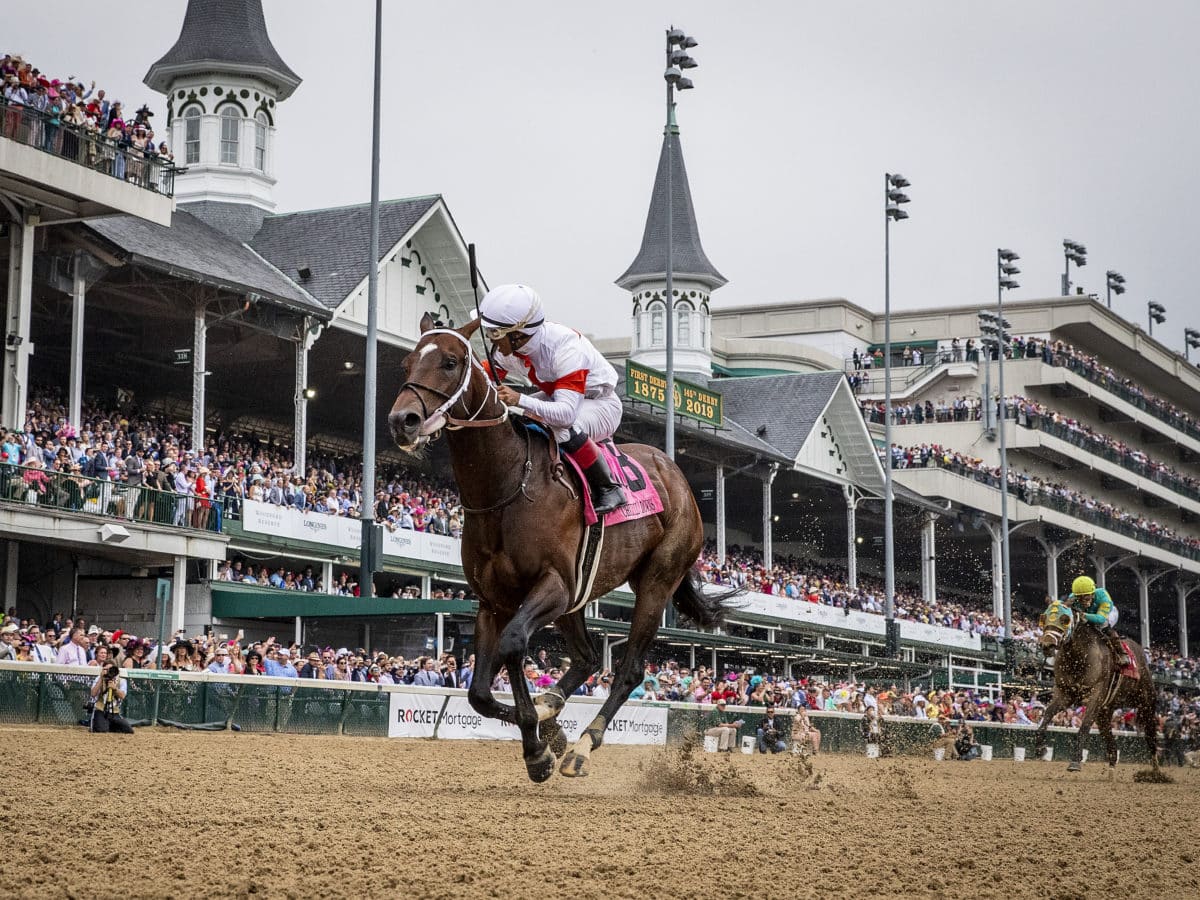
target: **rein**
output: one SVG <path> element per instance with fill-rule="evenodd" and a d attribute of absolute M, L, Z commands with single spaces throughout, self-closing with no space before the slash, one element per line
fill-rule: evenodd
<path fill-rule="evenodd" d="M 499 415 L 484 419 L 477 418 L 494 398 L 499 403 L 499 394 L 497 388 L 475 355 L 469 340 L 455 329 L 432 329 L 424 334 L 450 334 L 465 345 L 469 364 L 465 366 L 462 380 L 455 391 L 450 393 L 416 382 L 405 382 L 399 391 L 411 390 L 421 405 L 424 426 L 432 419 L 442 417 L 444 423 L 441 427 L 451 431 L 467 428 L 487 428 L 497 426 L 509 420 L 510 409 L 501 402 L 502 411 Z M 533 502 L 527 491 L 530 476 L 533 468 L 532 457 L 532 441 L 529 429 L 524 428 L 526 451 L 521 480 L 515 490 L 501 500 L 489 506 L 477 508 L 462 506 L 464 514 L 483 514 L 503 509 L 523 495 L 527 501 Z M 476 368 L 484 375 L 488 390 L 478 408 L 463 418 L 450 415 L 450 410 L 461 402 L 470 385 L 472 373 Z M 420 391 L 426 391 L 444 401 L 433 413 L 429 413 Z"/>

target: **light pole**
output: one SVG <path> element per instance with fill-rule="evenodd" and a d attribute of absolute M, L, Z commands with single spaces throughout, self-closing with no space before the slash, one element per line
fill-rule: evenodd
<path fill-rule="evenodd" d="M 1108 308 L 1112 309 L 1112 296 L 1115 292 L 1118 296 L 1126 292 L 1125 277 L 1118 272 L 1111 270 L 1106 271 L 1107 286 L 1106 299 Z"/>
<path fill-rule="evenodd" d="M 698 45 L 697 41 L 679 29 L 672 27 L 666 31 L 666 113 L 665 137 L 667 182 L 666 193 L 665 320 L 665 347 L 666 351 L 665 370 L 665 408 L 666 414 L 664 450 L 671 459 L 675 457 L 674 360 L 674 319 L 675 311 L 673 281 L 673 136 L 678 133 L 675 117 L 674 91 L 694 88 L 693 82 L 682 75 L 682 70 L 696 67 L 697 63 L 686 51 Z"/>
<path fill-rule="evenodd" d="M 360 548 L 360 594 L 362 598 L 373 598 L 373 575 L 380 562 L 381 533 L 374 520 L 376 417 L 379 229 L 381 90 L 382 28 L 382 0 L 377 0 L 375 12 L 373 117 L 372 129 L 368 289 L 364 381 L 363 478 L 360 494 L 361 539 Z"/>
<path fill-rule="evenodd" d="M 1200 348 L 1200 332 L 1192 328 L 1185 328 L 1185 361 L 1190 362 L 1189 349 L 1193 349 Z"/>
<path fill-rule="evenodd" d="M 910 182 L 902 175 L 885 173 L 884 194 L 885 226 L 885 307 L 884 311 L 885 413 L 885 450 L 884 471 L 885 479 L 884 528 L 885 558 L 885 605 L 886 651 L 893 656 L 898 653 L 897 625 L 894 616 L 895 575 L 894 570 L 894 552 L 892 454 L 892 357 L 890 307 L 890 223 L 908 218 L 908 213 L 900 207 L 910 201 L 902 189 L 910 186 Z"/>
<path fill-rule="evenodd" d="M 1012 277 L 1021 271 L 1013 264 L 1020 258 L 1015 252 L 1005 249 L 997 249 L 998 297 L 997 301 L 998 345 L 998 385 L 1000 414 L 999 427 L 1000 440 L 1001 518 L 1002 539 L 1001 544 L 1004 635 L 1006 667 L 1012 667 L 1012 614 L 1010 541 L 1008 511 L 1008 474 L 1006 428 L 1005 424 L 1004 349 L 1007 336 L 1004 330 L 1003 299 L 1005 290 L 1016 289 L 1019 285 Z"/>
<path fill-rule="evenodd" d="M 985 365 L 985 374 L 982 425 L 985 434 L 990 438 L 995 438 L 996 416 L 996 406 L 990 383 L 990 364 L 992 348 L 996 348 L 999 356 L 1002 351 L 1001 335 L 1007 332 L 1009 325 L 1006 321 L 1000 320 L 995 313 L 983 309 L 977 314 L 981 336 L 981 349 L 984 355 Z"/>
<path fill-rule="evenodd" d="M 1155 323 L 1162 324 L 1166 321 L 1165 312 L 1165 307 L 1160 303 L 1153 301 L 1148 301 L 1147 305 L 1148 309 L 1148 330 L 1149 336 L 1153 337 L 1153 326 Z"/>
<path fill-rule="evenodd" d="M 1071 262 L 1075 263 L 1078 268 L 1086 265 L 1087 248 L 1083 245 L 1070 239 L 1063 239 L 1065 263 L 1064 273 L 1062 277 L 1062 293 L 1064 297 L 1070 295 L 1071 283 L 1069 275 Z"/>

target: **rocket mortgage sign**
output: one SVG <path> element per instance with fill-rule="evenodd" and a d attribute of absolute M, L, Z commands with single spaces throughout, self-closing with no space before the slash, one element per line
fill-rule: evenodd
<path fill-rule="evenodd" d="M 723 399 L 721 394 L 677 378 L 674 385 L 674 410 L 676 414 L 719 428 L 723 426 Z M 626 396 L 632 400 L 643 402 L 660 409 L 666 409 L 666 378 L 663 372 L 626 360 Z"/>

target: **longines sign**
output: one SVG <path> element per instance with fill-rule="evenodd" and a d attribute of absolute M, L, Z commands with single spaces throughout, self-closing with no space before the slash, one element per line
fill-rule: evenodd
<path fill-rule="evenodd" d="M 674 409 L 676 414 L 719 428 L 723 426 L 723 399 L 721 394 L 677 378 L 674 385 Z M 666 378 L 664 373 L 626 360 L 626 397 L 643 402 L 660 409 L 665 409 Z"/>

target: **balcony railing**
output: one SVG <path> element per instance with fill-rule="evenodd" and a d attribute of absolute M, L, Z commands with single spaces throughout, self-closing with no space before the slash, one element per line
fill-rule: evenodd
<path fill-rule="evenodd" d="M 1200 548 L 1180 538 L 1145 529 L 1074 500 L 1039 490 L 1031 489 L 1020 483 L 1009 482 L 1008 492 L 1026 504 L 1043 506 L 1063 513 L 1138 541 L 1179 555 L 1194 561 L 1200 561 Z M 927 464 L 984 484 L 999 491 L 1000 477 L 989 469 L 974 469 L 957 462 L 946 462 L 933 455 Z"/>
<path fill-rule="evenodd" d="M 106 138 L 99 132 L 90 132 L 78 126 L 64 124 L 29 106 L 11 104 L 0 98 L 0 134 L 9 139 L 156 193 L 172 197 L 177 169 L 170 159 L 146 153 L 132 146 L 119 144 Z"/>
<path fill-rule="evenodd" d="M 1046 417 L 1035 415 L 1029 417 L 1024 424 L 1031 428 L 1036 428 L 1126 469 L 1191 499 L 1200 501 L 1200 490 L 1195 483 L 1174 472 L 1157 470 L 1147 462 L 1143 462 L 1109 447 L 1103 442 Z"/>
<path fill-rule="evenodd" d="M 218 499 L 207 499 L 115 481 L 21 465 L 0 464 L 0 504 L 33 507 L 49 511 L 84 513 L 120 520 L 170 527 L 188 528 L 221 533 L 223 525 L 223 502 Z"/>
<path fill-rule="evenodd" d="M 1155 402 L 1156 398 L 1130 387 L 1114 374 L 1093 365 L 1088 361 L 1055 352 L 1049 347 L 1042 352 L 1042 361 L 1050 366 L 1063 367 L 1114 394 L 1130 404 L 1200 441 L 1200 423 L 1185 414 L 1175 411 L 1162 401 Z"/>

